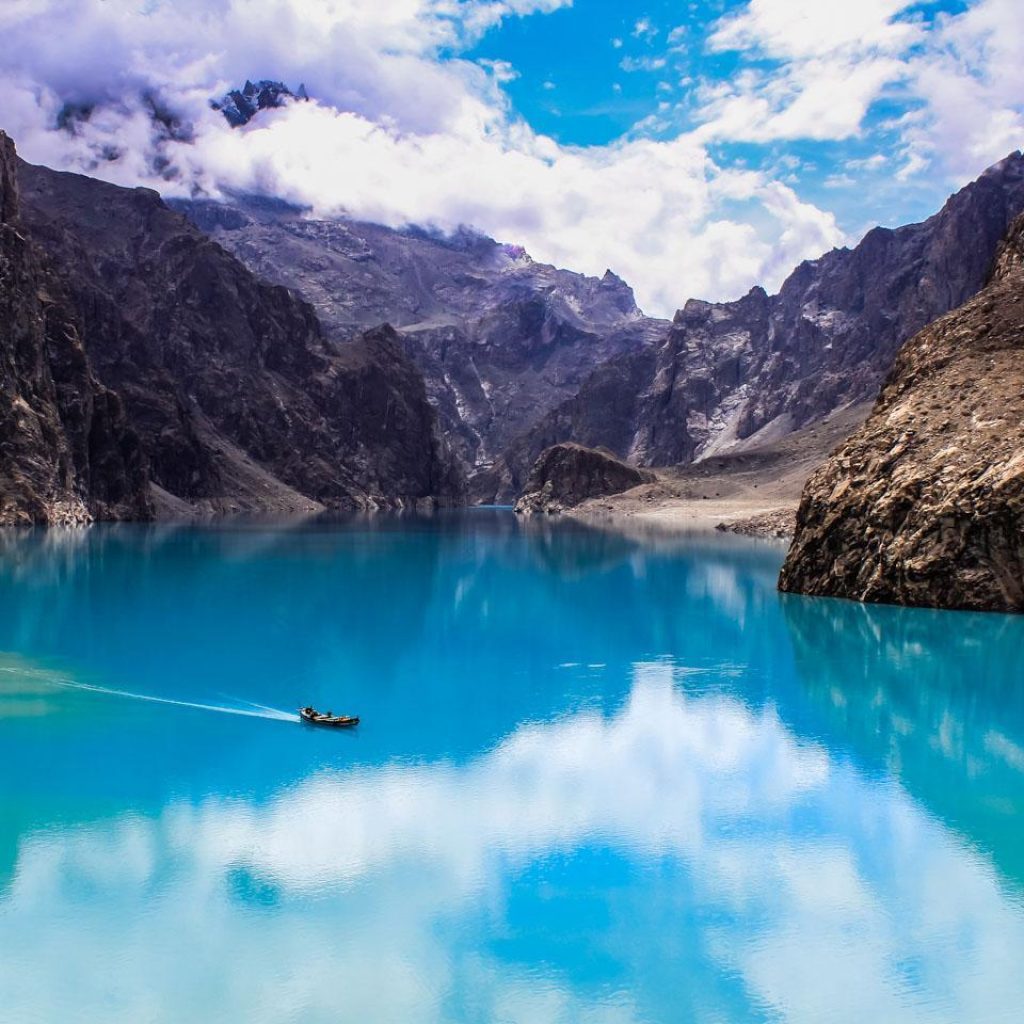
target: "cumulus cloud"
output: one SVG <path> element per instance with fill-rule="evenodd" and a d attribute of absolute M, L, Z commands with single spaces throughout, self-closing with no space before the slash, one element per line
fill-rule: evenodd
<path fill-rule="evenodd" d="M 915 62 L 915 85 L 926 106 L 916 117 L 908 118 L 905 134 L 909 159 L 928 163 L 936 159 L 948 161 L 956 180 L 962 181 L 977 173 L 977 169 L 1024 145 L 1024 7 L 1016 0 L 982 0 L 959 16 L 942 18 L 937 29 L 938 46 Z"/>
<path fill-rule="evenodd" d="M 905 112 L 895 123 L 900 177 L 907 180 L 936 164 L 954 182 L 962 184 L 1024 141 L 1024 9 L 1017 0 L 975 0 L 962 13 L 925 19 L 915 0 L 867 0 L 854 4 L 825 4 L 815 0 L 752 0 L 739 11 L 720 20 L 708 39 L 710 50 L 737 52 L 750 64 L 730 81 L 705 83 L 698 95 L 703 123 L 697 132 L 698 138 L 765 143 L 782 140 L 842 140 L 865 135 L 870 108 L 884 98 L 898 104 Z"/>
<path fill-rule="evenodd" d="M 895 20 L 897 16 L 916 4 L 916 0 L 862 0 L 855 4 L 829 4 L 814 0 L 752 0 L 741 12 L 722 19 L 711 39 L 712 46 L 719 49 L 756 49 L 770 57 L 795 59 L 810 58 L 845 50 L 896 52 L 915 39 L 918 29 L 912 24 Z"/>
<path fill-rule="evenodd" d="M 320 214 L 348 214 L 393 225 L 415 222 L 451 229 L 466 223 L 506 241 L 522 242 L 536 258 L 598 275 L 609 266 L 632 282 L 647 311 L 669 315 L 689 297 L 731 298 L 757 283 L 777 285 L 783 269 L 844 240 L 831 214 L 797 202 L 778 204 L 780 184 L 761 175 L 750 194 L 759 211 L 752 223 L 736 223 L 727 213 L 729 173 L 710 160 L 701 140 L 684 135 L 668 142 L 633 137 L 602 147 L 570 148 L 534 132 L 512 113 L 502 87 L 516 69 L 454 57 L 500 19 L 555 10 L 570 0 L 302 0 L 182 0 L 122 6 L 95 0 L 22 0 L 1 14 L 6 46 L 2 75 L 6 126 L 28 159 L 90 173 L 123 184 L 150 184 L 167 193 L 257 190 L 308 204 Z M 208 100 L 255 76 L 305 84 L 314 101 L 263 114 L 244 130 L 231 130 Z M 90 115 L 72 118 L 73 131 L 56 128 L 67 103 Z M 153 111 L 185 130 L 154 126 Z"/>
<path fill-rule="evenodd" d="M 738 54 L 741 69 L 728 79 L 681 81 L 678 93 L 663 84 L 654 111 L 625 137 L 605 146 L 567 147 L 531 129 L 511 108 L 504 88 L 518 70 L 505 62 L 468 60 L 466 49 L 504 19 L 549 13 L 572 4 L 569 0 L 127 0 L 8 0 L 1 8 L 3 123 L 28 159 L 130 185 L 148 184 L 170 194 L 264 191 L 310 206 L 320 215 L 347 214 L 396 226 L 413 222 L 450 230 L 465 224 L 527 248 L 535 258 L 597 275 L 610 267 L 630 281 L 646 311 L 668 316 L 689 297 L 732 298 L 758 283 L 774 289 L 796 262 L 848 241 L 832 213 L 806 202 L 773 151 L 759 172 L 741 172 L 709 154 L 724 142 L 772 147 L 792 141 L 874 140 L 896 183 L 938 173 L 958 185 L 1019 145 L 1024 134 L 1024 8 L 1015 0 L 976 0 L 962 14 L 925 18 L 911 0 L 867 0 L 851 5 L 820 4 L 819 0 L 750 0 L 710 26 L 705 45 L 711 52 Z M 243 130 L 232 130 L 209 102 L 250 77 L 305 84 L 314 101 L 263 113 Z M 654 72 L 676 66 L 681 36 L 699 46 L 696 32 L 672 30 L 659 53 L 657 26 L 641 16 L 627 42 L 646 49 L 621 60 L 622 70 Z M 883 97 L 897 106 L 884 131 L 870 124 L 871 111 Z M 743 216 L 737 213 L 736 186 L 743 180 Z M 843 170 L 856 178 L 859 168 L 851 161 Z M 833 197 L 843 178 L 832 173 Z"/>

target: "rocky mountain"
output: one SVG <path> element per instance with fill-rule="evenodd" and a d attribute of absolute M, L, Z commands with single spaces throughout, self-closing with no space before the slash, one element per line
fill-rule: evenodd
<path fill-rule="evenodd" d="M 515 506 L 516 513 L 521 515 L 544 514 L 556 514 L 573 508 L 588 499 L 618 494 L 644 483 L 652 483 L 655 479 L 652 473 L 635 468 L 614 457 L 610 452 L 570 444 L 554 445 L 541 454 L 533 468 L 526 486 Z"/>
<path fill-rule="evenodd" d="M 96 315 L 95 291 L 133 331 L 154 340 L 155 365 L 137 361 L 137 348 L 124 342 L 86 347 L 98 378 L 132 406 L 161 500 L 165 491 L 204 507 L 235 507 L 231 492 L 258 506 L 306 507 L 305 503 L 354 504 L 459 492 L 465 475 L 472 501 L 511 501 L 521 491 L 539 454 L 562 441 L 603 448 L 640 466 L 682 465 L 763 444 L 874 397 L 902 342 L 979 291 L 1000 238 L 1024 205 L 1024 158 L 1015 153 L 950 199 L 941 212 L 919 225 L 871 231 L 854 250 L 837 250 L 797 268 L 774 297 L 758 287 L 734 302 L 688 301 L 671 323 L 642 316 L 627 285 L 609 271 L 598 280 L 533 262 L 523 250 L 463 229 L 450 237 L 417 227 L 399 230 L 340 217 L 327 221 L 273 199 L 173 201 L 199 231 L 189 227 L 151 193 L 96 190 L 72 202 L 57 202 L 52 173 L 29 169 L 25 220 L 52 260 L 69 269 L 82 309 Z M 281 83 L 256 82 L 239 91 L 246 117 L 293 97 Z M 360 405 L 369 393 L 379 421 L 397 414 L 400 428 L 364 437 Z M 163 372 L 159 391 L 187 412 L 141 400 Z M 439 423 L 441 439 L 419 401 L 419 374 Z M 210 389 L 181 382 L 201 369 Z M 68 196 L 86 180 L 62 176 Z M 374 385 L 348 385 L 372 370 Z M 190 305 L 171 299 L 183 288 Z M 277 482 L 266 492 L 263 470 Z M 290 414 L 272 414 L 279 399 Z M 413 442 L 422 427 L 426 448 Z M 285 373 L 290 392 L 279 396 Z"/>
<path fill-rule="evenodd" d="M 336 347 L 324 337 L 314 311 L 286 289 L 261 282 L 242 264 L 146 189 L 127 190 L 83 177 L 20 164 L 14 165 L 21 193 L 19 231 L 45 254 L 51 281 L 66 300 L 86 366 L 113 414 L 123 409 L 129 446 L 136 439 L 157 511 L 172 515 L 191 511 L 312 511 L 322 507 L 367 508 L 459 497 L 462 483 L 442 440 L 422 380 L 394 332 L 383 326 Z M 10 284 L 11 302 L 23 305 L 26 322 L 33 316 L 33 281 L 27 277 Z M 9 372 L 20 388 L 42 388 L 22 365 Z M 134 506 L 113 508 L 112 516 L 143 514 Z"/>
<path fill-rule="evenodd" d="M 574 397 L 593 369 L 618 356 L 649 349 L 665 334 L 669 323 L 641 316 L 630 288 L 610 271 L 598 280 L 535 262 L 518 246 L 504 245 L 465 229 L 449 237 L 417 228 L 401 230 L 346 219 L 318 220 L 280 202 L 246 198 L 226 204 L 208 201 L 176 201 L 172 204 L 261 277 L 293 289 L 313 305 L 330 337 L 342 342 L 371 325 L 389 321 L 401 334 L 407 351 L 424 374 L 431 399 L 467 473 L 485 473 L 506 448 L 561 403 Z"/>
<path fill-rule="evenodd" d="M 840 249 L 798 267 L 774 297 L 757 288 L 736 302 L 714 303 L 691 300 L 676 314 L 673 324 L 651 351 L 629 351 L 596 368 L 580 389 L 508 446 L 485 480 L 497 498 L 517 492 L 541 450 L 562 440 L 604 446 L 640 465 L 669 465 L 689 462 L 782 436 L 835 410 L 874 397 L 901 344 L 927 324 L 963 303 L 982 287 L 1001 237 L 1024 206 L 1024 157 L 1016 152 L 952 197 L 938 214 L 922 223 L 895 229 L 874 228 L 854 250 Z"/>
<path fill-rule="evenodd" d="M 1017 220 L 999 251 L 990 282 L 975 298 L 925 329 L 904 346 L 866 424 L 815 473 L 805 489 L 798 515 L 797 532 L 780 579 L 781 590 L 878 602 L 981 610 L 1024 611 L 1024 217 Z"/>
<path fill-rule="evenodd" d="M 232 90 L 220 99 L 211 101 L 211 106 L 222 113 L 229 124 L 233 127 L 240 127 L 248 123 L 262 110 L 279 108 L 291 101 L 304 101 L 310 99 L 303 84 L 294 93 L 282 82 L 267 80 L 254 82 L 247 80 L 242 88 Z"/>
<path fill-rule="evenodd" d="M 94 519 L 145 518 L 151 514 L 144 459 L 138 437 L 128 424 L 120 397 L 97 379 L 84 345 L 85 323 L 60 277 L 40 247 L 34 243 L 21 216 L 17 159 L 12 141 L 0 131 L 0 525 L 81 523 Z"/>

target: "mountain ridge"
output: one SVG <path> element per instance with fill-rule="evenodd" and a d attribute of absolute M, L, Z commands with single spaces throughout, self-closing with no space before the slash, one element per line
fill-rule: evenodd
<path fill-rule="evenodd" d="M 595 370 L 577 394 L 552 411 L 510 445 L 488 479 L 498 497 L 517 492 L 541 450 L 563 441 L 610 448 L 616 455 L 644 466 L 685 464 L 795 429 L 875 396 L 903 341 L 936 318 L 961 304 L 983 286 L 998 246 L 1013 219 L 1024 210 L 1024 158 L 1018 150 L 949 198 L 939 212 L 921 223 L 895 229 L 875 228 L 853 249 L 835 249 L 816 260 L 801 262 L 773 297 L 757 286 L 738 300 L 719 304 L 691 299 L 677 313 L 668 332 L 651 353 L 626 354 Z"/>
<path fill-rule="evenodd" d="M 145 188 L 133 190 L 16 161 L 9 145 L 7 162 L 20 186 L 19 228 L 44 257 L 77 320 L 83 356 L 103 395 L 113 395 L 142 451 L 150 514 L 178 515 L 215 512 L 312 512 L 322 508 L 357 509 L 457 500 L 463 488 L 418 374 L 396 334 L 385 325 L 361 334 L 341 350 L 325 339 L 313 310 L 286 289 L 260 281 L 238 261 Z M 85 503 L 76 514 L 80 520 L 107 514 Z M 30 519 L 47 519 L 45 501 L 29 514 Z M 124 509 L 116 518 L 138 518 L 142 513 Z M 53 452 L 41 461 L 61 461 Z"/>
<path fill-rule="evenodd" d="M 796 534 L 778 583 L 784 591 L 865 601 L 977 610 L 1024 612 L 1024 214 L 1016 220 L 999 250 L 986 288 L 962 306 L 926 327 L 903 346 L 869 419 L 808 481 L 799 507 Z"/>

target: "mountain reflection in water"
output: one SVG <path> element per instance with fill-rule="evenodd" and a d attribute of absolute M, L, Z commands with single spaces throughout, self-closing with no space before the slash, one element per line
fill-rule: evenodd
<path fill-rule="evenodd" d="M 63 547 L 47 534 L 7 542 L 0 588 L 0 743 L 7 759 L 0 785 L 0 985 L 11 1020 L 482 1021 L 1003 1021 L 1024 1001 L 1021 818 L 1024 784 L 1024 717 L 1012 659 L 1024 638 L 1019 619 L 879 609 L 775 595 L 779 547 L 716 537 L 629 537 L 553 523 L 524 527 L 496 512 L 411 521 L 201 530 L 97 529 Z M 230 689 L 238 699 L 290 709 L 306 697 L 363 714 L 365 729 L 344 738 L 285 724 L 165 708 L 55 685 L 60 676 L 190 700 Z"/>

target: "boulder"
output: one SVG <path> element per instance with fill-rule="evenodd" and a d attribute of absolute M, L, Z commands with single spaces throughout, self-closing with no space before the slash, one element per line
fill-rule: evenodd
<path fill-rule="evenodd" d="M 526 486 L 515 506 L 516 513 L 521 515 L 554 514 L 570 510 L 588 499 L 618 494 L 641 484 L 654 481 L 654 474 L 631 466 L 604 450 L 588 448 L 572 443 L 556 444 L 545 450 L 536 461 Z"/>

